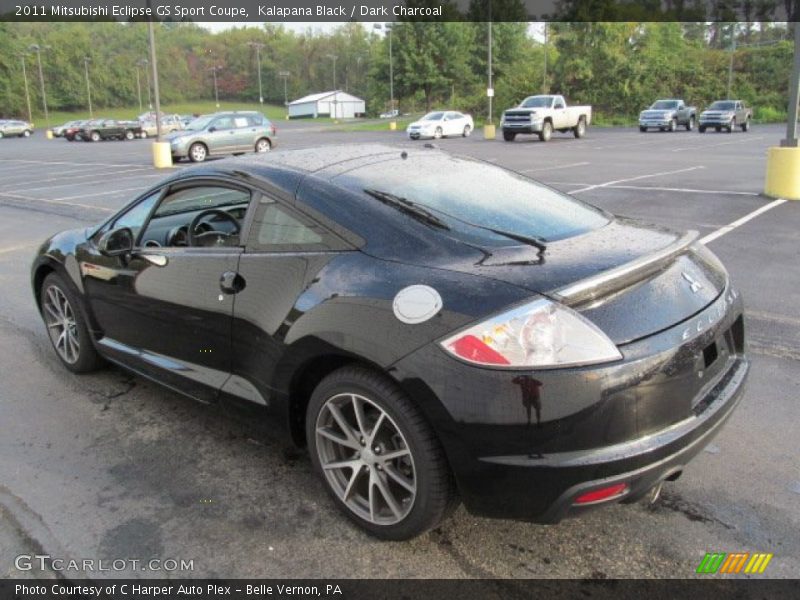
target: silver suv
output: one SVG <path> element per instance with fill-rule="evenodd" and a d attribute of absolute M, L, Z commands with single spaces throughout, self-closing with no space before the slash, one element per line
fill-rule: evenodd
<path fill-rule="evenodd" d="M 264 153 L 276 145 L 276 128 L 266 117 L 255 111 L 236 111 L 234 112 L 221 112 L 199 117 L 187 125 L 186 129 L 169 134 L 165 139 L 170 142 L 173 162 L 187 157 L 194 162 L 202 162 L 209 156 L 217 155 L 238 154 L 249 152 Z"/>

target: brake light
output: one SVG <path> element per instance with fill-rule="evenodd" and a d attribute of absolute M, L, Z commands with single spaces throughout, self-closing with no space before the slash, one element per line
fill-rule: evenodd
<path fill-rule="evenodd" d="M 506 365 L 510 364 L 508 360 L 501 354 L 473 335 L 466 335 L 453 342 L 450 347 L 455 354 L 463 358 L 472 362 L 487 364 Z"/>
<path fill-rule="evenodd" d="M 625 494 L 628 490 L 628 483 L 620 483 L 588 492 L 576 498 L 573 502 L 574 505 L 579 505 L 592 504 L 610 500 L 617 498 Z"/>

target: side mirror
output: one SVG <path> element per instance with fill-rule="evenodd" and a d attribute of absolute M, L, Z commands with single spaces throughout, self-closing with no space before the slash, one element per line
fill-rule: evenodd
<path fill-rule="evenodd" d="M 125 227 L 109 231 L 102 235 L 98 242 L 98 249 L 103 255 L 111 257 L 116 256 L 123 256 L 132 252 L 134 243 L 133 231 L 129 228 Z"/>

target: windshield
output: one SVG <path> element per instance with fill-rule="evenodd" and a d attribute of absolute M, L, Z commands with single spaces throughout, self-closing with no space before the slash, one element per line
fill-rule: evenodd
<path fill-rule="evenodd" d="M 665 110 L 676 109 L 678 106 L 678 101 L 670 100 L 659 100 L 654 103 L 650 108 L 656 110 Z"/>
<path fill-rule="evenodd" d="M 443 117 L 444 113 L 442 112 L 432 112 L 427 114 L 420 120 L 426 121 L 430 121 L 441 120 Z"/>
<path fill-rule="evenodd" d="M 553 100 L 553 96 L 534 96 L 525 99 L 522 103 L 520 107 L 529 108 L 547 108 L 551 106 Z"/>
<path fill-rule="evenodd" d="M 710 105 L 709 110 L 720 110 L 731 111 L 735 109 L 735 103 L 731 101 L 715 101 Z"/>
<path fill-rule="evenodd" d="M 185 129 L 191 131 L 201 131 L 206 129 L 215 117 L 214 115 L 209 115 L 205 116 L 202 116 L 195 119 L 188 124 Z"/>
<path fill-rule="evenodd" d="M 412 157 L 399 161 L 394 160 L 357 168 L 335 178 L 336 182 L 355 191 L 383 192 L 402 198 L 432 212 L 453 231 L 447 233 L 488 245 L 509 245 L 509 238 L 486 230 L 492 229 L 544 241 L 552 241 L 574 236 L 605 225 L 609 220 L 604 213 L 573 198 L 505 169 L 473 160 L 440 155 L 424 157 Z"/>

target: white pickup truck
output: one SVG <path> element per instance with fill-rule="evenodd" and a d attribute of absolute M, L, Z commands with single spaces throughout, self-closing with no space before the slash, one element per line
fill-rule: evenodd
<path fill-rule="evenodd" d="M 591 121 L 592 106 L 567 106 L 563 96 L 559 95 L 536 95 L 525 98 L 517 107 L 504 111 L 501 124 L 504 141 L 513 141 L 518 133 L 533 134 L 538 134 L 540 140 L 546 142 L 551 138 L 553 131 L 566 132 L 571 130 L 576 138 L 583 138 Z"/>

